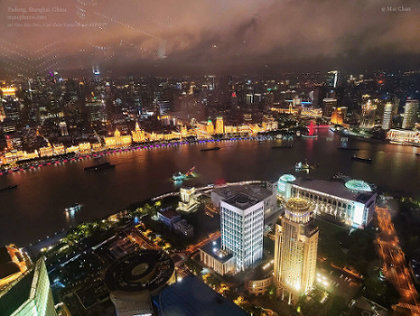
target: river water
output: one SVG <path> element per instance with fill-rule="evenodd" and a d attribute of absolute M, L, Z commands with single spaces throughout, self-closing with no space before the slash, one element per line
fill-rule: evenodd
<path fill-rule="evenodd" d="M 17 173 L 0 177 L 0 188 L 12 184 L 19 184 L 16 190 L 0 192 L 0 245 L 10 242 L 16 243 L 20 246 L 35 242 L 78 222 L 99 218 L 122 209 L 130 204 L 176 189 L 170 178 L 177 171 L 185 172 L 195 165 L 198 177 L 187 183 L 196 185 L 212 183 L 216 180 L 222 178 L 228 181 L 255 180 L 275 180 L 284 173 L 294 173 L 294 163 L 307 159 L 309 163 L 319 164 L 319 168 L 310 172 L 310 177 L 326 179 L 339 172 L 377 185 L 393 191 L 397 190 L 411 193 L 418 197 L 420 193 L 420 157 L 415 156 L 416 148 L 396 145 L 372 143 L 350 140 L 349 146 L 361 148 L 356 155 L 374 158 L 371 164 L 351 160 L 352 151 L 337 150 L 341 137 L 326 130 L 319 133 L 319 139 L 295 139 L 293 149 L 270 149 L 277 141 L 260 142 L 252 140 L 219 143 L 222 150 L 201 152 L 201 148 L 214 146 L 214 144 L 189 144 L 168 148 L 162 148 L 116 153 L 104 158 L 108 161 L 116 165 L 115 169 L 98 172 L 84 172 L 83 167 L 98 163 L 91 159 Z M 77 202 L 84 206 L 73 218 L 66 217 L 64 209 Z"/>

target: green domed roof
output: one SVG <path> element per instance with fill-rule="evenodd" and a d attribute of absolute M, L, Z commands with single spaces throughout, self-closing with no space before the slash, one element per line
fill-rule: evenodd
<path fill-rule="evenodd" d="M 360 180 L 353 179 L 346 182 L 345 185 L 347 188 L 353 191 L 367 192 L 371 192 L 372 190 L 370 186 L 365 182 L 361 180 Z"/>

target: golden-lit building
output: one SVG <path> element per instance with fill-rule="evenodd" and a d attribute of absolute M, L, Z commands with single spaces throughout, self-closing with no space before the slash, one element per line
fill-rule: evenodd
<path fill-rule="evenodd" d="M 48 143 L 48 145 L 43 147 L 39 148 L 39 153 L 40 157 L 49 157 L 54 156 L 54 150 L 52 146 Z"/>
<path fill-rule="evenodd" d="M 3 97 L 9 97 L 7 96 L 14 97 L 16 96 L 16 94 L 17 88 L 15 87 L 9 86 L 5 86 L 7 87 L 1 87 L 0 89 Z"/>
<path fill-rule="evenodd" d="M 331 116 L 330 123 L 331 121 L 331 124 L 343 125 L 345 116 L 346 114 L 347 108 L 346 108 L 339 107 L 335 108 Z"/>
<path fill-rule="evenodd" d="M 103 148 L 102 149 L 102 144 L 98 142 L 97 143 L 93 143 L 92 146 L 92 151 L 94 152 L 98 152 L 102 150 Z"/>
<path fill-rule="evenodd" d="M 53 151 L 54 155 L 60 155 L 65 154 L 66 150 L 63 144 L 57 144 L 53 146 Z"/>
<path fill-rule="evenodd" d="M 132 134 L 132 136 L 133 142 L 138 143 L 145 142 L 146 140 L 146 136 L 144 130 L 141 130 L 138 122 L 136 122 L 135 129 L 135 130 L 131 132 Z"/>
<path fill-rule="evenodd" d="M 224 124 L 223 117 L 217 117 L 216 120 L 215 134 L 221 135 L 224 134 Z"/>
<path fill-rule="evenodd" d="M 316 274 L 316 266 L 318 242 L 319 231 L 311 216 L 312 211 L 310 203 L 304 199 L 300 198 L 290 198 L 286 204 L 284 215 L 280 217 L 275 229 L 274 277 L 275 283 L 279 293 L 283 299 L 288 295 L 289 304 L 296 301 L 300 294 L 306 293 L 312 289 Z"/>
<path fill-rule="evenodd" d="M 0 106 L 0 122 L 3 122 L 6 117 L 3 106 L 2 105 L 1 103 Z"/>
<path fill-rule="evenodd" d="M 114 136 L 104 138 L 105 146 L 107 148 L 113 148 L 126 147 L 131 145 L 132 144 L 132 140 L 131 135 L 121 135 L 120 131 L 117 128 L 114 133 Z"/>
<path fill-rule="evenodd" d="M 14 244 L 11 244 L 6 246 L 0 247 L 0 289 L 5 286 L 6 286 L 18 278 L 27 271 L 30 266 L 31 262 L 28 256 L 24 252 L 17 248 Z"/>
<path fill-rule="evenodd" d="M 71 153 L 78 154 L 79 152 L 79 146 L 73 145 L 74 146 L 70 146 L 66 148 L 66 153 Z"/>
<path fill-rule="evenodd" d="M 206 131 L 208 135 L 214 135 L 214 126 L 212 120 L 209 119 L 207 122 L 207 126 Z"/>
<path fill-rule="evenodd" d="M 78 145 L 78 149 L 80 154 L 87 154 L 91 152 L 91 144 L 88 142 L 83 142 Z"/>

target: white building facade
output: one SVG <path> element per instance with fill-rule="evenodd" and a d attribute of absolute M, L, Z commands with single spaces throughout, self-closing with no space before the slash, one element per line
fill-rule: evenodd
<path fill-rule="evenodd" d="M 263 257 L 263 240 L 264 218 L 264 201 L 260 201 L 254 200 L 247 196 L 240 194 L 227 201 L 221 201 L 220 208 L 221 232 L 221 248 L 233 254 L 235 265 L 237 271 L 242 271 L 251 266 Z"/>

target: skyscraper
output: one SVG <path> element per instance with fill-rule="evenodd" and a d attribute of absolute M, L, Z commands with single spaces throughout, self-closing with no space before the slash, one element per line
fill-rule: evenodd
<path fill-rule="evenodd" d="M 335 88 L 337 87 L 338 79 L 338 71 L 336 70 L 332 70 L 334 71 L 329 71 L 327 76 L 326 81 L 327 86 L 331 88 Z"/>
<path fill-rule="evenodd" d="M 41 258 L 36 262 L 35 267 L 6 289 L 0 292 L 0 315 L 26 316 L 28 315 L 47 316 L 56 316 L 57 314 L 54 307 L 54 303 L 50 286 L 47 270 L 43 259 Z"/>
<path fill-rule="evenodd" d="M 280 222 L 276 223 L 275 236 L 274 275 L 275 283 L 283 299 L 288 294 L 289 304 L 297 299 L 299 294 L 308 292 L 312 287 L 315 279 L 318 241 L 319 230 L 311 217 L 311 208 L 310 203 L 303 199 L 299 198 L 290 198 L 287 203 L 284 215 L 280 218 Z"/>
<path fill-rule="evenodd" d="M 323 100 L 322 109 L 323 115 L 329 117 L 332 115 L 334 108 L 338 107 L 337 106 L 337 99 L 333 98 L 324 98 Z"/>
<path fill-rule="evenodd" d="M 225 201 L 221 201 L 220 206 L 221 234 L 221 245 L 222 249 L 232 253 L 234 257 L 236 270 L 244 270 L 249 267 L 262 258 L 263 254 L 263 238 L 264 216 L 264 202 L 253 198 L 247 195 L 241 193 Z"/>
<path fill-rule="evenodd" d="M 392 126 L 392 116 L 393 106 L 391 102 L 387 102 L 385 105 L 384 109 L 382 125 L 382 129 L 385 130 L 389 130 Z"/>
<path fill-rule="evenodd" d="M 373 104 L 371 100 L 368 100 L 367 102 L 362 105 L 362 116 L 360 126 L 361 128 L 365 128 L 370 129 L 368 128 L 373 128 L 375 124 L 375 120 L 377 105 Z"/>
<path fill-rule="evenodd" d="M 404 109 L 404 116 L 402 126 L 403 129 L 412 129 L 417 121 L 417 113 L 419 105 L 419 101 L 417 100 L 407 100 Z"/>

